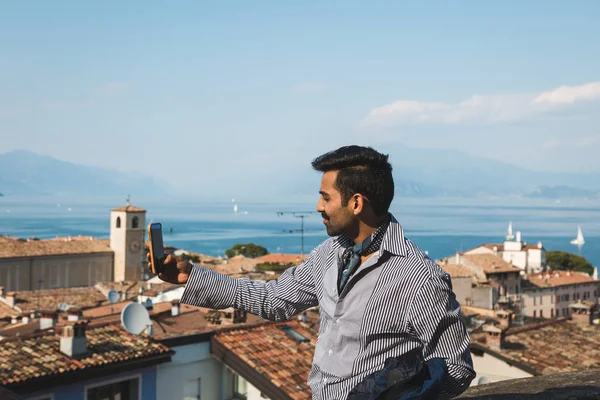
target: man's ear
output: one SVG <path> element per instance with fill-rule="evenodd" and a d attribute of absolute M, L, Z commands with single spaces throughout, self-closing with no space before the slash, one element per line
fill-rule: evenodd
<path fill-rule="evenodd" d="M 352 204 L 352 208 L 354 215 L 358 215 L 363 212 L 364 208 L 366 205 L 367 200 L 366 199 L 363 195 L 359 194 L 354 194 L 350 200 L 351 204 Z"/>

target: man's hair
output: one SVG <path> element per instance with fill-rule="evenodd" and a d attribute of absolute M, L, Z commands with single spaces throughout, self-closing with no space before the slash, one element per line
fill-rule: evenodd
<path fill-rule="evenodd" d="M 352 145 L 340 148 L 322 155 L 312 161 L 312 167 L 316 170 L 324 173 L 330 171 L 339 171 L 334 185 L 342 197 L 342 205 L 347 205 L 349 200 L 354 194 L 359 193 L 366 197 L 376 215 L 381 215 L 387 212 L 394 196 L 394 183 L 392 173 L 392 167 L 388 161 L 388 156 L 380 153 L 370 147 Z"/>

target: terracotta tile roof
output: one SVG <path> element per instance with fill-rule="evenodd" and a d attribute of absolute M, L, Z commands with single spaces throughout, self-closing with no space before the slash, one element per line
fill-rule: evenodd
<path fill-rule="evenodd" d="M 40 308 L 46 310 L 58 310 L 60 302 L 66 304 L 73 308 L 85 309 L 99 306 L 103 304 L 108 304 L 107 297 L 94 287 L 77 287 L 73 288 L 68 288 L 52 289 L 36 291 L 23 291 L 15 292 L 15 306 L 27 313 L 37 309 L 38 299 L 39 294 L 39 300 Z M 8 307 L 0 307 L 0 318 L 6 318 L 19 313 L 18 311 L 12 310 Z"/>
<path fill-rule="evenodd" d="M 567 320 L 559 320 L 555 323 L 544 323 L 521 328 L 516 334 L 506 334 L 506 348 L 497 353 L 503 356 L 527 366 L 540 374 L 550 374 L 559 372 L 578 371 L 600 367 L 600 327 L 572 322 Z"/>
<path fill-rule="evenodd" d="M 113 289 L 119 292 L 125 292 L 128 297 L 136 297 L 139 293 L 140 285 L 140 281 L 125 281 L 121 282 L 100 282 L 95 285 L 104 293 L 108 293 L 109 290 Z M 151 283 L 149 286 L 147 282 L 142 282 L 141 285 L 143 288 L 143 295 L 145 296 L 154 297 L 161 293 L 164 293 L 184 286 L 182 285 L 177 285 L 163 282 L 157 283 Z"/>
<path fill-rule="evenodd" d="M 111 253 L 113 252 L 109 244 L 109 240 L 80 237 L 63 238 L 59 238 L 42 240 L 27 240 L 16 238 L 0 236 L 0 258 L 26 257 L 37 256 L 62 255 L 97 253 Z"/>
<path fill-rule="evenodd" d="M 504 251 L 504 244 L 485 244 L 482 246 L 488 248 L 488 249 L 493 251 L 494 249 L 494 247 L 496 247 L 498 251 Z"/>
<path fill-rule="evenodd" d="M 312 365 L 312 361 L 316 343 L 316 336 L 297 321 L 289 321 L 284 323 L 269 323 L 245 329 L 235 329 L 217 333 L 212 340 L 221 345 L 232 353 L 257 372 L 269 379 L 273 384 L 286 392 L 291 399 L 307 399 L 311 397 L 311 391 L 307 384 L 307 379 Z M 309 340 L 301 343 L 288 336 L 280 327 L 287 326 Z"/>
<path fill-rule="evenodd" d="M 135 212 L 146 212 L 146 210 L 142 208 L 130 205 L 125 205 L 127 206 L 124 206 L 112 209 L 111 211 L 116 211 Z"/>
<path fill-rule="evenodd" d="M 60 352 L 60 336 L 53 333 L 7 339 L 0 341 L 0 384 L 5 386 L 32 381 L 40 377 L 48 377 L 109 364 L 114 364 L 130 360 L 141 359 L 171 352 L 169 348 L 153 340 L 146 335 L 134 336 L 117 326 L 111 325 L 97 328 L 88 328 L 86 332 L 88 352 L 81 357 L 71 358 Z"/>
<path fill-rule="evenodd" d="M 258 263 L 267 263 L 290 264 L 298 265 L 303 262 L 303 260 L 307 258 L 307 256 L 303 256 L 299 254 L 267 254 L 256 259 Z"/>
<path fill-rule="evenodd" d="M 477 266 L 481 267 L 486 274 L 500 273 L 513 272 L 520 272 L 521 269 L 512 265 L 501 258 L 496 256 L 492 254 L 463 254 L 462 257 L 471 263 Z"/>
<path fill-rule="evenodd" d="M 153 337 L 158 340 L 173 337 L 195 334 L 220 330 L 230 328 L 233 326 L 244 326 L 259 323 L 264 321 L 261 317 L 251 314 L 247 314 L 247 322 L 234 325 L 225 325 L 227 324 L 216 325 L 209 322 L 206 317 L 208 313 L 215 311 L 209 309 L 180 304 L 180 314 L 176 316 L 171 316 L 169 306 L 169 312 L 152 318 L 154 325 L 154 330 Z"/>
<path fill-rule="evenodd" d="M 523 279 L 523 286 L 536 287 L 553 287 L 567 285 L 579 284 L 596 282 L 600 285 L 600 281 L 596 281 L 586 273 L 571 271 L 562 271 L 556 270 L 546 272 L 531 274 L 528 275 L 527 279 Z"/>
<path fill-rule="evenodd" d="M 472 277 L 477 274 L 467 266 L 450 264 L 440 264 L 441 268 L 446 272 L 453 278 Z"/>

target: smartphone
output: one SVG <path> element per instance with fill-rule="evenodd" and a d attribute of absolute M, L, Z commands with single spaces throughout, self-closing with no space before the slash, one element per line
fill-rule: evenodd
<path fill-rule="evenodd" d="M 149 248 L 150 252 L 150 260 L 151 272 L 155 275 L 164 272 L 164 265 L 165 255 L 163 242 L 162 227 L 162 223 L 152 223 L 148 225 L 148 236 L 150 244 Z"/>

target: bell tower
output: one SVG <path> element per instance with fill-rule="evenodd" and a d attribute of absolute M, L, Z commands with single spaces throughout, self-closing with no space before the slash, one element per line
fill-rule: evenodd
<path fill-rule="evenodd" d="M 146 210 L 138 207 L 132 206 L 128 197 L 127 205 L 117 208 L 111 210 L 110 221 L 110 247 L 114 251 L 113 278 L 114 282 L 141 280 L 143 261 L 144 263 L 145 235 L 145 222 Z"/>

